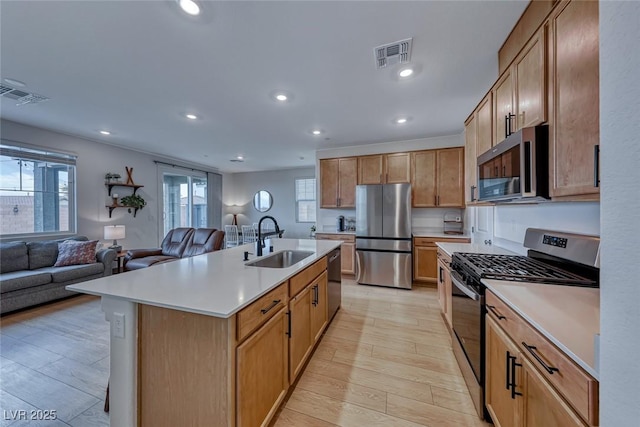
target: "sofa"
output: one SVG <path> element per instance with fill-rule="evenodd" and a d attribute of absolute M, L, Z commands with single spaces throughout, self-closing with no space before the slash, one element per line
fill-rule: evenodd
<path fill-rule="evenodd" d="M 65 289 L 67 285 L 111 275 L 113 262 L 117 255 L 115 251 L 110 249 L 103 249 L 95 250 L 95 261 L 90 263 L 75 265 L 55 266 L 59 254 L 58 244 L 67 240 L 82 242 L 88 242 L 87 236 L 76 236 L 66 239 L 28 242 L 22 241 L 0 243 L 0 315 L 13 311 L 77 294 Z"/>
<path fill-rule="evenodd" d="M 160 248 L 144 249 L 133 249 L 128 251 L 123 261 L 124 271 L 130 271 L 145 268 L 179 259 L 216 251 L 221 249 L 224 242 L 224 231 L 218 230 L 214 228 L 202 228 L 196 229 L 187 227 L 171 229 L 162 241 Z"/>

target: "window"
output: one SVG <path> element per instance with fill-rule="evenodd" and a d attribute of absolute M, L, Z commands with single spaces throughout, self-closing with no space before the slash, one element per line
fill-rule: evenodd
<path fill-rule="evenodd" d="M 76 157 L 71 155 L 18 146 L 3 140 L 0 146 L 0 210 L 1 218 L 0 234 L 4 237 L 28 236 L 76 233 L 75 193 L 75 171 Z"/>
<path fill-rule="evenodd" d="M 164 229 L 164 236 L 172 229 L 179 227 L 191 227 L 198 228 L 207 227 L 208 223 L 207 214 L 207 178 L 206 173 L 202 172 L 184 170 L 184 174 L 180 168 L 170 168 L 172 169 L 162 171 L 163 205 Z"/>
<path fill-rule="evenodd" d="M 316 178 L 306 178 L 304 179 L 295 179 L 296 219 L 297 222 L 316 222 Z"/>

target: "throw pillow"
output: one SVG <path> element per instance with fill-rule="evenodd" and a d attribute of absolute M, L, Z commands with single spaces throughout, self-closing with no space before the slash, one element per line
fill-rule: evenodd
<path fill-rule="evenodd" d="M 58 256 L 55 264 L 53 265 L 56 267 L 74 265 L 96 263 L 96 247 L 98 242 L 97 240 L 89 241 L 79 241 L 67 240 L 58 243 Z"/>

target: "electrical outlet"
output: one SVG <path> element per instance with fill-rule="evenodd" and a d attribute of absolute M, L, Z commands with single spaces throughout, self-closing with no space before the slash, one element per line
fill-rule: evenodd
<path fill-rule="evenodd" d="M 125 338 L 125 317 L 124 313 L 114 312 L 112 323 L 113 327 L 113 337 Z"/>

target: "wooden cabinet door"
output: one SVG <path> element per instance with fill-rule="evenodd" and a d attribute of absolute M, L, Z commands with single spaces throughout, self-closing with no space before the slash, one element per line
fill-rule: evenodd
<path fill-rule="evenodd" d="M 517 347 L 491 317 L 486 316 L 486 365 L 485 404 L 496 427 L 505 427 L 518 426 L 522 404 L 522 397 L 518 395 L 512 395 L 510 384 L 515 383 L 515 392 L 522 393 L 521 387 L 522 367 L 517 365 L 513 370 L 513 363 L 521 364 L 522 360 Z M 538 424 L 538 426 L 547 426 L 547 424 Z M 516 358 L 514 363 L 512 358 Z M 515 372 L 515 378 L 512 377 Z"/>
<path fill-rule="evenodd" d="M 523 368 L 523 381 L 524 413 L 522 427 L 536 427 L 540 426 L 549 427 L 582 427 L 587 426 L 575 412 L 566 404 L 564 400 L 547 381 L 526 358 L 522 358 Z"/>
<path fill-rule="evenodd" d="M 517 108 L 516 114 L 517 116 L 513 124 L 516 128 L 514 131 L 524 127 L 534 126 L 542 123 L 546 121 L 546 114 L 547 110 L 546 105 L 546 93 L 545 76 L 546 72 L 545 55 L 545 36 L 544 28 L 541 28 L 525 47 L 514 63 L 516 85 L 515 96 Z"/>
<path fill-rule="evenodd" d="M 513 82 L 511 70 L 507 70 L 497 82 L 493 89 L 494 109 L 495 113 L 494 118 L 494 145 L 503 141 L 506 137 L 506 129 L 505 125 L 507 116 L 515 112 L 513 97 Z M 515 130 L 515 121 L 512 120 L 512 130 Z"/>
<path fill-rule="evenodd" d="M 333 208 L 338 207 L 339 172 L 339 159 L 320 159 L 320 208 Z"/>
<path fill-rule="evenodd" d="M 477 126 L 477 121 L 475 114 L 465 125 L 465 202 L 473 202 L 477 197 L 477 160 L 476 156 L 477 138 L 476 130 Z"/>
<path fill-rule="evenodd" d="M 438 272 L 437 283 L 438 296 L 441 312 L 446 315 L 447 311 L 446 296 L 446 292 L 445 273 L 446 267 L 442 261 L 438 260 L 437 263 Z"/>
<path fill-rule="evenodd" d="M 287 328 L 286 309 L 283 308 L 236 349 L 237 372 L 236 391 L 236 418 L 238 427 L 250 427 L 263 425 L 267 417 L 272 416 L 276 409 L 285 397 L 289 385 L 288 380 Z"/>
<path fill-rule="evenodd" d="M 320 275 L 311 286 L 311 317 L 310 315 L 311 340 L 312 346 L 320 338 L 328 321 L 328 305 L 327 298 L 328 284 L 327 273 L 326 271 Z"/>
<path fill-rule="evenodd" d="M 395 153 L 385 155 L 385 171 L 384 182 L 391 184 L 394 183 L 409 183 L 411 178 L 410 173 L 410 168 L 411 162 L 409 153 Z"/>
<path fill-rule="evenodd" d="M 356 156 L 351 158 L 339 158 L 339 180 L 338 203 L 338 207 L 355 207 L 355 193 L 357 181 L 357 160 Z"/>
<path fill-rule="evenodd" d="M 600 144 L 599 129 L 599 45 L 598 2 L 582 1 L 571 1 L 557 7 L 550 19 L 550 41 L 549 45 L 550 71 L 549 107 L 551 171 L 550 193 L 552 197 L 586 195 L 599 193 L 594 172 L 597 154 L 594 148 Z"/>
<path fill-rule="evenodd" d="M 411 181 L 412 187 L 412 207 L 436 207 L 436 150 L 426 150 L 411 153 L 412 157 L 412 177 Z"/>
<path fill-rule="evenodd" d="M 440 207 L 464 207 L 464 148 L 451 148 L 453 149 L 437 150 L 437 205 Z"/>
<path fill-rule="evenodd" d="M 302 291 L 290 300 L 289 307 L 291 319 L 291 335 L 289 339 L 289 382 L 293 383 L 303 367 L 307 355 L 311 348 L 310 312 L 311 298 L 311 289 L 309 285 Z"/>
<path fill-rule="evenodd" d="M 492 112 L 493 108 L 492 101 L 492 94 L 490 91 L 479 105 L 476 114 L 477 125 L 476 134 L 477 145 L 476 150 L 476 157 L 489 150 L 494 145 L 492 122 L 493 124 L 493 116 Z"/>
<path fill-rule="evenodd" d="M 445 308 L 445 317 L 449 327 L 452 329 L 452 286 L 450 270 L 446 265 L 443 271 L 444 279 Z"/>
<path fill-rule="evenodd" d="M 382 184 L 384 179 L 383 175 L 384 171 L 383 159 L 384 155 L 374 155 L 370 156 L 364 156 L 358 157 L 358 184 Z"/>
<path fill-rule="evenodd" d="M 437 246 L 435 244 L 427 246 L 414 246 L 414 281 L 431 282 L 436 282 L 438 277 Z"/>
<path fill-rule="evenodd" d="M 355 274 L 355 244 L 346 242 L 341 245 L 341 274 L 348 274 L 352 275 Z"/>

